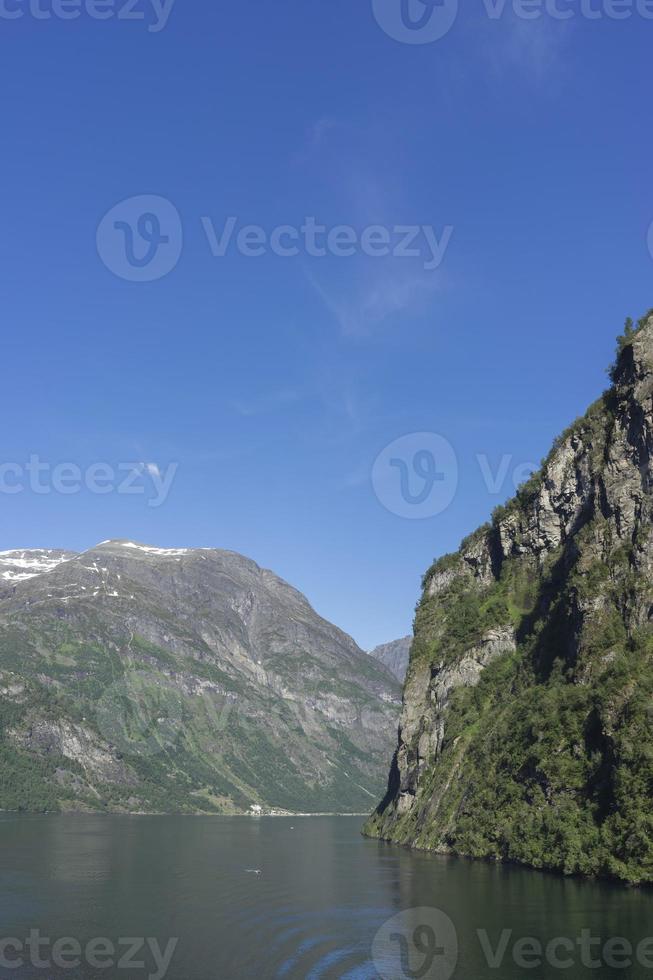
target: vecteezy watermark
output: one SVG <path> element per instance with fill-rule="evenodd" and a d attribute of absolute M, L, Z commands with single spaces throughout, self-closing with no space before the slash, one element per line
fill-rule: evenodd
<path fill-rule="evenodd" d="M 106 462 L 95 462 L 84 468 L 72 462 L 60 462 L 55 464 L 41 459 L 38 455 L 33 454 L 24 462 L 0 462 L 0 495 L 14 495 L 26 492 L 42 495 L 58 494 L 65 495 L 75 495 L 85 490 L 95 495 L 105 495 L 115 493 L 121 495 L 148 495 L 147 506 L 157 508 L 164 504 L 168 497 L 178 469 L 178 463 L 171 463 L 162 470 L 156 463 L 132 462 L 121 462 L 115 466 Z"/>
<path fill-rule="evenodd" d="M 377 498 L 386 509 L 397 516 L 410 519 L 427 519 L 444 512 L 453 501 L 459 484 L 458 457 L 450 442 L 442 435 L 431 432 L 418 432 L 403 436 L 386 446 L 377 457 L 372 468 L 372 484 Z M 500 496 L 509 480 L 514 491 L 529 479 L 538 467 L 532 462 L 516 463 L 512 454 L 503 454 L 495 464 L 486 453 L 476 453 L 475 460 L 487 492 L 491 496 Z"/>
<path fill-rule="evenodd" d="M 647 242 L 649 253 L 653 260 L 653 223 L 652 221 L 648 229 L 647 238 Z"/>
<path fill-rule="evenodd" d="M 504 489 L 506 482 L 509 478 L 513 490 L 517 490 L 523 484 L 537 471 L 538 467 L 536 463 L 532 462 L 515 463 L 513 454 L 503 454 L 500 458 L 498 464 L 494 467 L 488 455 L 484 453 L 477 453 L 475 458 L 488 494 L 498 496 Z"/>
<path fill-rule="evenodd" d="M 577 936 L 558 936 L 543 940 L 537 937 L 527 936 L 517 937 L 512 929 L 503 929 L 499 935 L 492 936 L 484 929 L 477 930 L 476 936 L 486 962 L 490 969 L 501 970 L 510 959 L 519 968 L 525 970 L 541 969 L 544 965 L 561 970 L 568 971 L 580 966 L 586 969 L 629 969 L 636 964 L 649 970 L 653 970 L 653 937 L 646 937 L 635 943 L 623 937 L 614 936 L 606 939 L 595 935 L 590 928 L 582 928 Z"/>
<path fill-rule="evenodd" d="M 401 978 L 427 980 L 449 980 L 453 975 L 458 961 L 458 942 L 456 930 L 450 918 L 439 909 L 424 907 L 407 910 L 396 915 L 387 921 L 376 934 L 372 946 L 372 958 L 377 972 L 383 980 L 397 980 Z"/>
<path fill-rule="evenodd" d="M 233 245 L 242 256 L 259 257 L 269 253 L 282 257 L 295 257 L 302 254 L 311 257 L 324 257 L 328 255 L 344 258 L 360 254 L 370 257 L 420 258 L 425 271 L 435 271 L 441 264 L 453 233 L 453 226 L 447 224 L 439 237 L 432 225 L 369 225 L 359 230 L 351 225 L 342 224 L 330 227 L 320 223 L 314 216 L 307 216 L 299 227 L 287 224 L 277 226 L 269 231 L 262 226 L 249 224 L 238 227 L 238 218 L 229 216 L 219 233 L 210 217 L 201 218 L 213 257 L 224 257 Z"/>
<path fill-rule="evenodd" d="M 147 980 L 164 980 L 170 966 L 179 938 L 169 938 L 164 948 L 154 937 L 129 937 L 119 938 L 115 941 L 106 937 L 95 937 L 83 943 L 73 937 L 62 937 L 54 940 L 41 934 L 40 929 L 31 929 L 28 936 L 24 938 L 12 937 L 0 938 L 0 967 L 4 970 L 17 970 L 30 966 L 33 970 L 46 971 L 58 970 L 67 971 L 77 971 L 81 968 L 89 968 L 94 971 L 117 970 L 142 971 Z"/>
<path fill-rule="evenodd" d="M 454 25 L 458 12 L 458 0 L 371 0 L 375 18 L 386 34 L 395 40 L 414 45 L 431 43 L 444 37 Z"/>
<path fill-rule="evenodd" d="M 520 970 L 540 970 L 544 967 L 568 972 L 581 967 L 585 970 L 626 970 L 637 966 L 653 972 L 653 936 L 644 936 L 634 941 L 622 936 L 601 937 L 590 928 L 581 928 L 576 935 L 546 937 L 520 936 L 510 927 L 494 933 L 479 927 L 472 938 L 466 938 L 465 949 L 500 977 L 505 974 L 508 964 L 512 975 L 515 966 Z M 390 918 L 377 933 L 372 944 L 372 957 L 376 969 L 383 980 L 413 980 L 417 977 L 427 980 L 450 980 L 457 966 L 459 944 L 457 931 L 451 919 L 442 911 L 436 908 L 422 907 L 407 910 Z"/>
<path fill-rule="evenodd" d="M 330 256 L 344 258 L 361 255 L 373 258 L 393 257 L 420 260 L 424 271 L 434 271 L 440 267 L 452 237 L 454 227 L 446 224 L 440 234 L 432 225 L 396 224 L 390 226 L 374 224 L 359 228 L 345 224 L 330 226 L 321 223 L 313 216 L 307 216 L 297 225 L 283 224 L 267 229 L 261 225 L 240 223 L 237 217 L 229 216 L 217 224 L 210 216 L 200 216 L 199 224 L 213 258 L 222 258 L 232 251 L 249 258 L 260 258 L 268 253 L 284 259 L 303 255 L 312 258 Z M 127 199 L 112 207 L 99 224 L 96 236 L 97 251 L 104 265 L 118 277 L 133 282 L 151 282 L 164 277 L 174 269 L 181 256 L 183 244 L 182 220 L 176 207 L 167 199 L 153 195 L 141 195 Z"/>
<path fill-rule="evenodd" d="M 566 21 L 576 17 L 592 21 L 605 19 L 618 21 L 637 16 L 645 20 L 653 20 L 653 0 L 483 0 L 484 12 L 490 20 L 500 20 L 508 11 L 520 20 L 531 21 L 546 17 L 558 21 Z M 373 11 L 377 22 L 387 35 L 400 42 L 410 44 L 428 44 L 443 38 L 454 25 L 458 12 L 458 0 L 372 0 Z"/>
<path fill-rule="evenodd" d="M 419 432 L 404 436 L 390 443 L 377 457 L 372 468 L 372 482 L 377 498 L 386 509 L 395 515 L 411 519 L 423 519 L 432 517 L 443 512 L 453 501 L 458 483 L 458 462 L 452 446 L 443 436 L 430 432 Z"/>
<path fill-rule="evenodd" d="M 179 689 L 161 675 L 145 671 L 131 670 L 107 688 L 98 703 L 96 714 L 99 729 L 103 736 L 122 753 L 142 757 L 149 757 L 174 746 L 183 725 L 183 711 Z"/>
<path fill-rule="evenodd" d="M 653 0 L 483 0 L 483 4 L 488 17 L 493 20 L 500 20 L 508 9 L 520 20 L 537 20 L 543 17 L 548 17 L 554 20 L 563 21 L 578 17 L 588 20 L 624 20 L 636 15 L 646 20 L 653 20 Z"/>
<path fill-rule="evenodd" d="M 97 229 L 96 242 L 99 256 L 108 269 L 120 278 L 134 282 L 149 282 L 163 278 L 174 269 L 180 259 L 183 243 L 183 230 L 179 213 L 173 204 L 165 198 L 154 195 L 141 195 L 124 200 L 111 208 L 101 221 Z"/>
<path fill-rule="evenodd" d="M 195 688 L 184 691 L 183 683 L 163 673 L 143 670 L 129 670 L 106 689 L 97 703 L 96 714 L 98 729 L 107 741 L 123 754 L 141 757 L 150 757 L 174 747 L 184 728 L 183 696 L 202 699 L 194 708 L 194 712 L 202 711 L 209 729 L 215 734 L 224 731 L 234 706 L 235 695 L 208 681 L 195 681 Z"/>
<path fill-rule="evenodd" d="M 9 20 L 17 20 L 27 17 L 40 21 L 58 20 L 69 21 L 85 16 L 92 20 L 103 21 L 114 19 L 125 22 L 134 22 L 145 24 L 149 33 L 157 33 L 164 29 L 168 22 L 175 0 L 0 0 L 0 19 Z"/>

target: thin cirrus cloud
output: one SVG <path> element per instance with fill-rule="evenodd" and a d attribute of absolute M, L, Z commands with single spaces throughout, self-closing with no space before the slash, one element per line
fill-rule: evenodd
<path fill-rule="evenodd" d="M 299 390 L 287 388 L 275 391 L 255 399 L 231 399 L 230 406 L 234 412 L 244 418 L 251 418 L 272 413 L 277 410 L 296 403 L 303 398 L 303 393 Z"/>
<path fill-rule="evenodd" d="M 519 18 L 506 3 L 499 18 L 483 16 L 480 23 L 476 20 L 476 32 L 486 59 L 495 75 L 501 75 L 508 71 L 519 71 L 537 85 L 544 83 L 548 86 L 559 73 L 568 70 L 568 46 L 574 27 L 574 19 L 560 20 L 543 13 L 535 19 Z"/>
<path fill-rule="evenodd" d="M 336 322 L 343 337 L 358 339 L 370 337 L 394 316 L 400 314 L 419 314 L 427 309 L 435 292 L 441 287 L 441 277 L 435 273 L 422 274 L 409 272 L 384 274 L 380 272 L 364 285 L 356 283 L 343 287 L 341 277 L 337 291 L 327 286 L 309 269 L 305 269 L 305 276 L 327 312 Z"/>
<path fill-rule="evenodd" d="M 372 336 L 395 316 L 419 314 L 427 309 L 443 283 L 442 270 L 424 265 L 433 258 L 429 250 L 432 246 L 420 236 L 429 232 L 431 240 L 437 233 L 430 227 L 423 232 L 421 225 L 409 225 L 416 229 L 416 240 L 411 241 L 412 255 L 373 256 L 361 254 L 337 258 L 337 275 L 330 261 L 305 263 L 303 272 L 313 291 L 343 337 L 360 339 Z M 370 124 L 362 126 L 330 117 L 321 117 L 308 128 L 302 153 L 305 164 L 314 177 L 319 177 L 321 186 L 330 188 L 331 205 L 338 216 L 337 225 L 343 221 L 361 232 L 366 227 L 379 226 L 388 230 L 389 234 L 403 226 L 413 210 L 404 198 L 403 183 L 389 175 L 381 179 L 369 159 L 384 158 L 387 147 L 392 138 L 386 129 Z M 435 244 L 445 251 L 451 234 L 444 232 Z"/>
<path fill-rule="evenodd" d="M 339 123 L 336 119 L 329 117 L 322 117 L 312 124 L 308 133 L 308 142 L 310 148 L 316 148 L 322 145 L 331 132 L 339 127 Z"/>

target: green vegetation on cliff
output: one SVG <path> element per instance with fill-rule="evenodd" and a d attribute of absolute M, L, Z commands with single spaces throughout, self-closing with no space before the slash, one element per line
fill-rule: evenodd
<path fill-rule="evenodd" d="M 365 828 L 367 833 L 422 848 L 486 859 L 512 861 L 571 874 L 609 876 L 635 883 L 653 882 L 653 531 L 653 318 L 647 317 L 634 328 L 629 322 L 619 341 L 612 388 L 557 440 L 539 472 L 482 528 L 464 541 L 458 553 L 439 559 L 425 575 L 405 693 L 399 743 L 386 797 Z"/>

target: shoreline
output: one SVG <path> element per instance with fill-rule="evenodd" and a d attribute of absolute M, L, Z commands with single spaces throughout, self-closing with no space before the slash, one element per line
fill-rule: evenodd
<path fill-rule="evenodd" d="M 370 816 L 369 812 L 291 812 L 254 814 L 246 812 L 224 813 L 211 813 L 202 811 L 192 812 L 158 811 L 102 811 L 90 809 L 76 809 L 53 811 L 37 811 L 0 809 L 0 816 L 4 814 L 29 817 L 60 816 L 135 817 L 177 817 L 246 818 L 250 819 L 283 818 L 302 819 L 320 817 L 349 817 L 366 818 Z"/>

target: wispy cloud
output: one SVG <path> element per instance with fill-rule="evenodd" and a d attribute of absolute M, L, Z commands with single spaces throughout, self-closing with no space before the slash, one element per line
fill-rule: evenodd
<path fill-rule="evenodd" d="M 312 124 L 309 128 L 307 136 L 309 148 L 316 148 L 322 145 L 326 140 L 331 132 L 339 127 L 338 121 L 331 117 L 322 117 Z"/>
<path fill-rule="evenodd" d="M 561 66 L 570 31 L 568 24 L 544 18 L 537 22 L 525 21 L 518 18 L 512 18 L 508 23 L 507 38 L 503 46 L 507 60 L 518 67 L 527 69 L 539 81 L 548 80 L 552 72 Z"/>
<path fill-rule="evenodd" d="M 391 324 L 396 317 L 418 315 L 428 308 L 444 280 L 439 264 L 447 248 L 450 235 L 446 230 L 450 215 L 437 215 L 442 232 L 436 235 L 433 226 L 424 224 L 426 206 L 415 201 L 400 179 L 394 179 L 392 172 L 378 167 L 375 161 L 387 159 L 392 135 L 385 127 L 369 120 L 363 125 L 344 119 L 325 116 L 316 120 L 307 128 L 301 155 L 304 164 L 319 177 L 321 188 L 327 189 L 328 211 L 320 214 L 320 223 L 332 227 L 344 225 L 355 230 L 360 245 L 353 255 L 306 260 L 304 275 L 343 338 L 372 338 L 378 330 Z M 387 255 L 373 255 L 363 247 L 363 231 L 377 226 L 387 231 L 390 243 Z M 415 229 L 415 237 L 409 240 L 404 254 L 400 254 L 406 228 Z M 428 211 L 428 218 L 434 217 L 432 204 Z"/>
<path fill-rule="evenodd" d="M 560 21 L 545 14 L 535 20 L 518 17 L 507 5 L 500 19 L 494 20 L 483 17 L 480 29 L 476 20 L 476 28 L 479 33 L 483 52 L 495 74 L 499 75 L 517 70 L 538 85 L 555 86 L 556 92 L 561 81 L 559 77 L 567 68 L 566 52 L 573 29 L 573 20 Z"/>
<path fill-rule="evenodd" d="M 348 288 L 341 283 L 337 294 L 332 287 L 325 286 L 310 269 L 305 269 L 306 277 L 326 309 L 338 324 L 340 332 L 344 337 L 357 338 L 367 337 L 397 314 L 414 314 L 422 312 L 427 308 L 435 292 L 441 287 L 441 277 L 436 273 L 387 272 L 371 276 L 365 285 L 355 284 Z"/>
<path fill-rule="evenodd" d="M 342 490 L 352 490 L 357 489 L 370 483 L 370 465 L 368 459 L 360 463 L 356 468 L 335 482 L 336 488 Z"/>
<path fill-rule="evenodd" d="M 268 414 L 286 406 L 293 404 L 301 400 L 304 395 L 299 390 L 287 388 L 265 394 L 255 398 L 241 399 L 233 399 L 230 403 L 230 407 L 239 415 L 245 418 L 250 418 Z"/>

